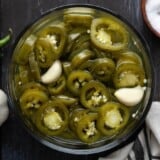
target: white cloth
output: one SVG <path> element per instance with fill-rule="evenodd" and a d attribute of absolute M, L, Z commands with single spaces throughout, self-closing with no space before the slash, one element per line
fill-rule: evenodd
<path fill-rule="evenodd" d="M 131 143 L 124 147 L 112 153 L 106 157 L 101 157 L 97 160 L 129 160 L 129 159 L 133 160 L 137 160 L 141 159 L 148 160 L 149 158 L 146 141 L 143 130 L 139 133 L 139 134 L 137 138 L 139 142 L 137 144 L 133 143 Z M 149 112 L 146 118 L 147 131 L 147 135 L 150 149 L 152 155 L 155 156 L 160 156 L 160 102 L 155 101 L 154 103 L 153 101 Z M 138 154 L 138 151 L 136 151 L 136 147 L 140 148 L 144 148 L 143 149 L 140 153 L 140 155 L 135 155 Z M 142 158 L 137 158 L 140 157 Z M 143 150 L 143 154 L 142 152 Z"/>

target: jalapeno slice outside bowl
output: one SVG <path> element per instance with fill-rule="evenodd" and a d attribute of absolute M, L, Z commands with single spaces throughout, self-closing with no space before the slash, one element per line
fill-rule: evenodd
<path fill-rule="evenodd" d="M 9 96 L 9 101 L 19 119 L 28 132 L 35 138 L 43 144 L 51 148 L 62 152 L 81 155 L 85 155 L 106 152 L 108 152 L 128 142 L 140 129 L 145 119 L 151 104 L 154 87 L 154 76 L 152 60 L 150 58 L 148 46 L 145 41 L 139 33 L 123 18 L 109 10 L 91 5 L 70 5 L 56 8 L 42 16 L 42 17 L 25 29 L 15 44 L 13 51 L 13 55 L 8 65 L 8 71 L 6 76 L 8 81 L 6 86 Z M 70 37 L 69 41 L 65 36 L 65 43 L 63 39 L 64 33 L 59 32 L 61 28 L 53 31 L 51 36 L 46 39 L 45 36 L 41 40 L 46 42 L 49 47 L 50 45 L 50 39 L 54 40 L 54 45 L 58 47 L 51 50 L 43 50 L 44 55 L 48 55 L 48 52 L 53 52 L 53 54 L 58 54 L 58 58 L 60 55 L 59 51 L 63 49 L 62 58 L 65 61 L 69 55 L 68 49 L 66 50 L 63 48 L 67 48 L 68 42 L 72 43 L 71 52 L 73 49 L 75 53 L 69 53 L 77 56 L 76 54 L 84 50 L 90 49 L 94 52 L 93 48 L 97 49 L 101 41 L 93 40 L 95 35 L 89 40 L 82 41 L 83 45 L 79 47 L 79 36 L 83 35 L 85 29 L 85 36 L 91 32 L 89 26 L 91 26 L 92 19 L 98 19 L 106 16 L 114 20 L 124 27 L 127 33 L 120 32 L 117 36 L 114 33 L 114 28 L 117 32 L 120 27 L 113 24 L 113 27 L 108 26 L 109 20 L 103 26 L 103 19 L 99 21 L 100 27 L 97 32 L 99 38 L 103 32 L 107 33 L 101 38 L 111 47 L 103 47 L 103 44 L 100 44 L 100 51 L 97 51 L 93 57 L 98 54 L 97 58 L 101 59 L 104 58 L 110 58 L 115 60 L 113 61 L 119 61 L 116 59 L 120 59 L 120 53 L 126 53 L 126 47 L 134 52 L 136 52 L 141 59 L 143 64 L 146 79 L 147 79 L 145 94 L 142 101 L 137 107 L 129 108 L 130 113 L 129 121 L 123 130 L 115 136 L 107 137 L 104 136 L 93 143 L 86 143 L 75 138 L 74 135 L 70 139 L 65 137 L 70 137 L 70 133 L 66 128 L 61 136 L 54 136 L 46 135 L 42 132 L 40 132 L 34 124 L 35 119 L 31 118 L 29 121 L 22 113 L 16 92 L 14 77 L 15 76 L 16 64 L 25 65 L 30 62 L 26 61 L 22 62 L 23 57 L 20 53 L 19 57 L 17 54 L 21 47 L 26 46 L 22 50 L 26 47 L 27 49 L 25 53 L 26 56 L 30 57 L 29 52 L 34 52 L 32 44 L 37 42 L 39 37 L 35 37 L 36 34 L 41 36 L 41 29 L 50 24 L 54 27 L 55 26 L 54 22 L 62 22 L 64 14 L 71 14 L 71 16 L 65 16 L 65 21 L 70 21 L 67 25 L 68 29 L 66 32 Z M 45 89 L 39 78 L 32 76 L 24 79 L 26 80 L 22 83 L 36 83 L 40 84 L 33 87 L 32 91 L 34 90 L 40 93 L 47 93 L 47 99 L 51 93 L 46 91 L 48 86 Z M 44 67 L 37 63 L 38 67 L 39 67 L 37 72 L 41 73 L 47 70 L 47 65 Z M 81 65 L 86 67 L 91 67 L 88 58 L 86 58 Z M 75 94 L 76 103 L 72 103 L 71 109 L 78 109 L 79 107 L 77 103 L 77 94 Z M 80 26 L 80 19 L 83 29 L 74 30 L 77 33 L 72 34 L 72 29 L 76 26 Z M 73 67 L 71 62 L 69 68 L 70 71 L 62 76 L 66 76 L 74 71 L 75 67 Z M 67 97 L 71 98 L 69 89 L 64 87 L 64 91 L 61 93 L 67 93 Z M 55 99 L 62 102 L 60 98 L 56 98 L 57 94 L 53 95 L 53 100 Z M 95 110 L 87 111 L 94 115 L 99 106 Z M 114 85 L 107 82 L 103 81 L 106 85 Z M 70 110 L 69 106 L 65 106 L 66 110 Z M 123 58 L 128 64 L 127 58 Z M 16 87 L 20 85 L 18 80 Z M 93 75 L 93 76 L 98 82 L 97 77 Z M 129 63 L 133 61 L 130 57 Z M 81 69 L 77 64 L 76 68 Z M 40 46 L 40 51 L 44 48 Z M 21 77 L 26 76 L 21 73 Z M 33 37 L 33 38 L 27 39 L 27 37 Z M 75 48 L 73 44 L 77 44 Z M 77 19 L 76 23 L 73 22 Z M 64 24 L 60 25 L 64 27 Z M 22 70 L 18 70 L 19 73 Z M 23 90 L 19 91 L 23 93 Z M 96 119 L 95 121 L 95 127 L 96 125 Z M 123 35 L 121 40 L 121 35 Z M 88 66 L 84 64 L 88 64 Z M 42 87 L 38 86 L 42 85 Z"/>

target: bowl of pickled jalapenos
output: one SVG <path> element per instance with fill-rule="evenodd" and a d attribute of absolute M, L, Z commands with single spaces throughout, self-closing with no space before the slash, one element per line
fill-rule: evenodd
<path fill-rule="evenodd" d="M 81 5 L 79 6 L 70 6 L 60 7 L 51 11 L 39 19 L 27 28 L 16 42 L 10 64 L 8 86 L 11 103 L 17 114 L 29 132 L 42 143 L 52 148 L 63 152 L 75 154 L 92 154 L 110 150 L 125 142 L 136 133 L 143 123 L 150 106 L 153 87 L 153 76 L 151 58 L 150 60 L 147 45 L 140 35 L 124 20 L 110 11 L 93 6 Z"/>

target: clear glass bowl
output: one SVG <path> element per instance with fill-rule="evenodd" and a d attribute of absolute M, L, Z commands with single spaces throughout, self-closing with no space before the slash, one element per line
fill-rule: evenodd
<path fill-rule="evenodd" d="M 113 150 L 127 142 L 139 131 L 143 123 L 151 105 L 154 86 L 154 79 L 153 64 L 152 64 L 148 46 L 144 40 L 139 34 L 125 19 L 109 10 L 102 8 L 90 5 L 67 5 L 69 6 L 64 6 L 56 8 L 50 11 L 44 15 L 40 17 L 37 21 L 33 23 L 22 32 L 18 38 L 16 42 L 13 50 L 12 57 L 9 61 L 8 65 L 7 79 L 7 90 L 9 97 L 9 101 L 11 106 L 15 111 L 16 115 L 22 123 L 22 124 L 30 134 L 40 142 L 45 145 L 51 148 L 62 152 L 74 154 L 81 154 L 85 155 L 99 153 Z M 86 144 L 77 140 L 71 140 L 63 138 L 57 137 L 50 137 L 46 136 L 41 133 L 26 119 L 22 115 L 15 96 L 13 78 L 15 64 L 13 59 L 20 46 L 28 35 L 37 31 L 42 27 L 51 22 L 58 19 L 62 19 L 64 12 L 68 11 L 68 9 L 73 9 L 69 11 L 78 13 L 79 11 L 88 13 L 93 12 L 95 17 L 99 17 L 107 14 L 114 17 L 118 22 L 123 24 L 130 33 L 132 35 L 131 38 L 134 43 L 132 47 L 133 50 L 138 51 L 139 55 L 142 59 L 147 79 L 146 90 L 144 97 L 138 108 L 135 113 L 133 120 L 127 125 L 123 132 L 118 135 L 112 139 L 109 140 L 104 138 L 92 144 Z"/>

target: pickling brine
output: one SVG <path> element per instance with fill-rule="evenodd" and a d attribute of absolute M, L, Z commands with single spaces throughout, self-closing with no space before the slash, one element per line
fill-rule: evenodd
<path fill-rule="evenodd" d="M 19 46 L 15 49 L 14 60 L 14 74 L 13 79 L 15 96 L 20 108 L 21 114 L 43 134 L 50 137 L 57 136 L 81 141 L 88 144 L 96 142 L 102 139 L 110 139 L 120 134 L 125 129 L 129 122 L 133 120 L 133 112 L 138 111 L 139 106 L 143 98 L 143 94 L 136 104 L 133 97 L 130 97 L 129 102 L 124 100 L 123 95 L 117 98 L 114 93 L 118 90 L 125 88 L 125 93 L 137 87 L 145 87 L 147 83 L 147 77 L 141 55 L 142 50 L 137 47 L 138 42 L 131 32 L 124 23 L 109 14 L 101 14 L 98 16 L 91 10 L 82 10 L 78 11 L 69 9 L 58 17 L 51 18 L 44 23 L 35 25 L 34 29 L 30 30 L 30 34 L 26 36 L 19 42 Z M 135 90 L 130 92 L 134 94 Z"/>

